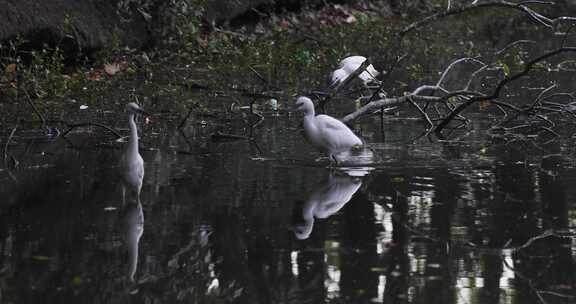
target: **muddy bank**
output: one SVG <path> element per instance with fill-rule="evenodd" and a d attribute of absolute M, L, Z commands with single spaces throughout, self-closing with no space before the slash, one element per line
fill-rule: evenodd
<path fill-rule="evenodd" d="M 257 21 L 263 14 L 278 13 L 300 10 L 302 8 L 318 8 L 327 4 L 342 4 L 358 2 L 349 0 L 341 1 L 301 0 L 279 1 L 267 0 L 233 1 L 214 0 L 206 1 L 184 0 L 176 3 L 154 0 L 144 0 L 130 1 L 124 0 L 104 1 L 49 0 L 45 1 L 24 0 L 20 1 L 0 1 L 0 43 L 21 37 L 24 41 L 19 44 L 19 49 L 39 49 L 45 46 L 53 47 L 58 46 L 68 56 L 118 46 L 136 48 L 141 48 L 151 45 L 160 38 L 176 31 L 191 31 L 184 23 L 190 23 L 192 28 L 203 23 L 208 29 L 216 25 L 239 25 L 244 23 Z M 382 3 L 395 2 L 394 1 L 368 1 L 366 2 Z"/>
<path fill-rule="evenodd" d="M 24 45 L 32 49 L 38 49 L 45 45 L 62 47 L 67 54 L 88 49 L 95 49 L 105 47 L 117 42 L 130 47 L 142 47 L 151 37 L 146 23 L 145 16 L 137 11 L 130 10 L 126 16 L 121 16 L 118 12 L 117 1 L 90 1 L 52 0 L 44 1 L 23 0 L 19 1 L 4 1 L 0 3 L 0 41 L 4 41 L 14 39 L 19 36 L 26 41 Z"/>

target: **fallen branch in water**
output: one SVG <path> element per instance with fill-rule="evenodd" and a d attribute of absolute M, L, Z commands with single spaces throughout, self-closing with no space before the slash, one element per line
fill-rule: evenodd
<path fill-rule="evenodd" d="M 211 136 L 213 140 L 247 140 L 251 141 L 255 139 L 252 138 L 247 136 L 231 134 L 227 133 L 223 133 L 219 131 L 215 132 L 217 133 L 212 134 L 212 136 Z"/>
<path fill-rule="evenodd" d="M 45 118 L 40 112 L 33 102 L 27 91 L 23 88 L 22 89 L 22 90 L 24 93 L 25 94 L 27 103 L 28 103 L 33 110 L 36 115 L 37 115 L 41 122 L 41 127 L 43 130 L 46 126 L 46 120 Z"/>
<path fill-rule="evenodd" d="M 93 126 L 102 128 L 108 130 L 118 138 L 122 138 L 123 136 L 115 130 L 112 128 L 103 124 L 91 122 L 84 122 L 82 123 L 76 123 L 70 124 L 72 123 L 67 123 L 67 125 L 68 129 L 61 134 L 64 138 L 70 132 L 74 129 L 76 128 L 88 126 Z"/>
<path fill-rule="evenodd" d="M 446 10 L 429 16 L 423 19 L 413 23 L 403 29 L 399 34 L 403 36 L 408 33 L 432 22 L 436 21 L 442 18 L 450 16 L 464 13 L 480 9 L 489 8 L 503 8 L 517 10 L 527 15 L 528 18 L 543 26 L 553 29 L 560 22 L 567 22 L 576 20 L 574 17 L 565 17 L 565 16 L 554 18 L 550 18 L 542 15 L 527 6 L 528 4 L 555 5 L 555 2 L 539 1 L 526 1 L 518 3 L 515 3 L 507 1 L 487 1 L 480 3 L 475 3 L 461 7 L 451 8 Z"/>
<path fill-rule="evenodd" d="M 194 110 L 197 106 L 194 104 L 189 108 L 188 112 L 181 122 L 179 124 L 177 128 L 178 129 L 182 129 L 185 125 L 185 124 Z"/>
<path fill-rule="evenodd" d="M 433 85 L 423 85 L 400 97 L 390 97 L 372 101 L 342 118 L 343 122 L 348 123 L 362 116 L 373 113 L 377 110 L 407 104 L 412 105 L 427 124 L 438 136 L 454 120 L 468 122 L 467 118 L 461 115 L 463 111 L 473 104 L 480 103 L 482 107 L 497 106 L 500 111 L 504 113 L 507 122 L 518 119 L 521 114 L 533 117 L 547 124 L 543 126 L 530 123 L 522 127 L 537 134 L 543 132 L 559 137 L 558 133 L 551 128 L 556 126 L 545 114 L 555 113 L 568 115 L 576 119 L 576 113 L 572 112 L 569 104 L 543 104 L 550 97 L 569 96 L 572 101 L 574 95 L 566 93 L 550 93 L 557 86 L 553 85 L 543 89 L 533 102 L 525 106 L 518 106 L 499 100 L 505 87 L 527 75 L 537 64 L 555 56 L 565 53 L 576 52 L 576 47 L 563 46 L 554 50 L 545 53 L 525 62 L 520 71 L 511 74 L 509 67 L 496 64 L 489 65 L 477 58 L 461 58 L 451 62 L 441 74 L 437 82 Z M 452 72 L 455 66 L 464 63 L 469 63 L 479 66 L 469 76 L 463 88 L 459 90 L 449 89 L 443 84 L 448 74 Z M 483 92 L 471 89 L 472 81 L 481 74 L 488 72 L 497 73 L 497 82 L 487 89 L 483 86 Z M 516 114 L 510 117 L 507 111 L 512 111 Z M 501 122 L 500 127 L 507 123 Z M 431 96 L 431 94 L 438 94 L 438 96 Z M 510 127 L 506 130 L 515 130 Z M 519 130 L 520 126 L 515 129 Z"/>
<path fill-rule="evenodd" d="M 5 143 L 4 148 L 4 165 L 6 169 L 10 169 L 10 167 L 8 165 L 8 159 L 9 157 L 12 159 L 13 163 L 13 167 L 16 167 L 18 163 L 18 162 L 13 156 L 8 154 L 8 150 L 10 142 L 11 142 L 16 131 L 18 127 L 19 126 L 15 126 L 11 131 L 11 132 Z"/>
<path fill-rule="evenodd" d="M 502 79 L 499 82 L 490 95 L 482 94 L 472 97 L 460 104 L 452 111 L 435 127 L 435 131 L 438 133 L 442 131 L 447 125 L 449 123 L 466 108 L 475 103 L 481 101 L 490 101 L 499 98 L 502 89 L 510 83 L 521 78 L 529 73 L 535 64 L 545 60 L 546 59 L 565 52 L 576 52 L 576 47 L 561 47 L 553 51 L 548 52 L 533 59 L 524 64 L 523 70 L 511 76 L 506 76 Z"/>
<path fill-rule="evenodd" d="M 423 96 L 413 94 L 409 94 L 401 97 L 387 98 L 373 101 L 365 105 L 354 112 L 347 115 L 340 120 L 346 123 L 350 122 L 360 117 L 371 113 L 377 110 L 384 108 L 384 109 L 400 105 L 407 103 L 411 99 L 414 101 L 425 101 L 436 102 L 441 100 L 441 97 Z"/>

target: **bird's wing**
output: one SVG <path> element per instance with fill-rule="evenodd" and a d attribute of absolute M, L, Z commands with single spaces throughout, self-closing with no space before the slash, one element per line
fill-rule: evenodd
<path fill-rule="evenodd" d="M 336 142 L 344 144 L 351 146 L 356 145 L 362 145 L 362 141 L 342 122 L 339 120 L 327 115 L 317 115 L 316 118 L 319 125 L 319 129 L 323 134 L 322 138 L 335 140 Z"/>
<path fill-rule="evenodd" d="M 143 163 L 144 163 L 142 158 L 139 154 L 138 157 L 138 165 L 136 171 L 137 169 L 137 175 L 140 180 L 142 180 L 144 175 L 144 170 Z"/>
<path fill-rule="evenodd" d="M 341 68 L 347 65 L 356 65 L 358 66 L 362 64 L 366 59 L 364 56 L 349 56 L 341 61 L 339 66 Z"/>
<path fill-rule="evenodd" d="M 317 122 L 321 125 L 322 129 L 340 130 L 344 129 L 348 129 L 348 128 L 344 123 L 337 119 L 327 115 L 317 115 L 316 118 Z"/>

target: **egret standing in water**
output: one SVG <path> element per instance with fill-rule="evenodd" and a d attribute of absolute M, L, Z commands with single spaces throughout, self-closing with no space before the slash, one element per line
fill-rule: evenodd
<path fill-rule="evenodd" d="M 128 123 L 130 131 L 130 137 L 121 157 L 119 165 L 122 179 L 121 183 L 122 191 L 122 200 L 124 204 L 127 187 L 130 192 L 135 194 L 138 204 L 140 201 L 140 194 L 143 182 L 144 170 L 144 162 L 139 152 L 139 142 L 137 126 L 135 120 L 136 115 L 141 113 L 146 114 L 146 112 L 137 104 L 133 102 L 127 104 L 126 109 L 128 119 Z"/>
<path fill-rule="evenodd" d="M 331 75 L 331 88 L 339 85 L 347 79 L 349 75 L 350 75 L 362 65 L 367 58 L 363 56 L 349 56 L 342 60 L 339 65 L 339 68 L 334 71 Z M 369 64 L 362 73 L 357 76 L 361 79 L 365 86 L 371 82 L 377 82 L 376 77 L 381 73 L 376 70 L 372 64 Z"/>
<path fill-rule="evenodd" d="M 334 162 L 339 163 L 338 154 L 342 152 L 349 152 L 353 149 L 360 149 L 363 145 L 362 140 L 352 132 L 349 127 L 339 120 L 327 115 L 315 115 L 314 105 L 311 99 L 307 97 L 302 96 L 297 98 L 296 105 L 297 110 L 304 112 L 304 119 L 303 124 L 305 136 L 312 144 L 330 157 Z"/>

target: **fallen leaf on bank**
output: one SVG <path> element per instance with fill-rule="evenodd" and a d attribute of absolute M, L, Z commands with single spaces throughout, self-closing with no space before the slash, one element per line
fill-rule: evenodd
<path fill-rule="evenodd" d="M 76 276 L 72 278 L 71 283 L 74 285 L 78 285 L 82 284 L 82 278 L 78 276 Z"/>
<path fill-rule="evenodd" d="M 10 64 L 8 64 L 5 68 L 5 73 L 14 73 L 16 71 L 17 65 L 14 63 Z"/>
<path fill-rule="evenodd" d="M 490 107 L 491 103 L 489 100 L 483 100 L 478 103 L 480 111 L 481 110 L 483 110 L 489 107 Z"/>
<path fill-rule="evenodd" d="M 357 18 L 353 15 L 348 16 L 345 20 L 345 23 L 350 24 L 355 23 L 357 22 Z"/>
<path fill-rule="evenodd" d="M 34 260 L 41 261 L 47 261 L 51 260 L 51 258 L 47 256 L 35 255 L 37 256 L 32 256 L 33 261 Z"/>
<path fill-rule="evenodd" d="M 108 75 L 112 76 L 114 75 L 120 71 L 120 65 L 116 63 L 112 63 L 110 64 L 104 64 L 104 70 Z"/>
<path fill-rule="evenodd" d="M 97 71 L 99 70 L 95 71 L 94 71 L 89 74 L 88 78 L 93 81 L 99 81 L 101 78 L 101 71 Z"/>
<path fill-rule="evenodd" d="M 290 22 L 286 20 L 282 20 L 281 22 L 280 20 L 279 26 L 282 28 L 289 28 L 291 27 L 291 23 Z"/>

